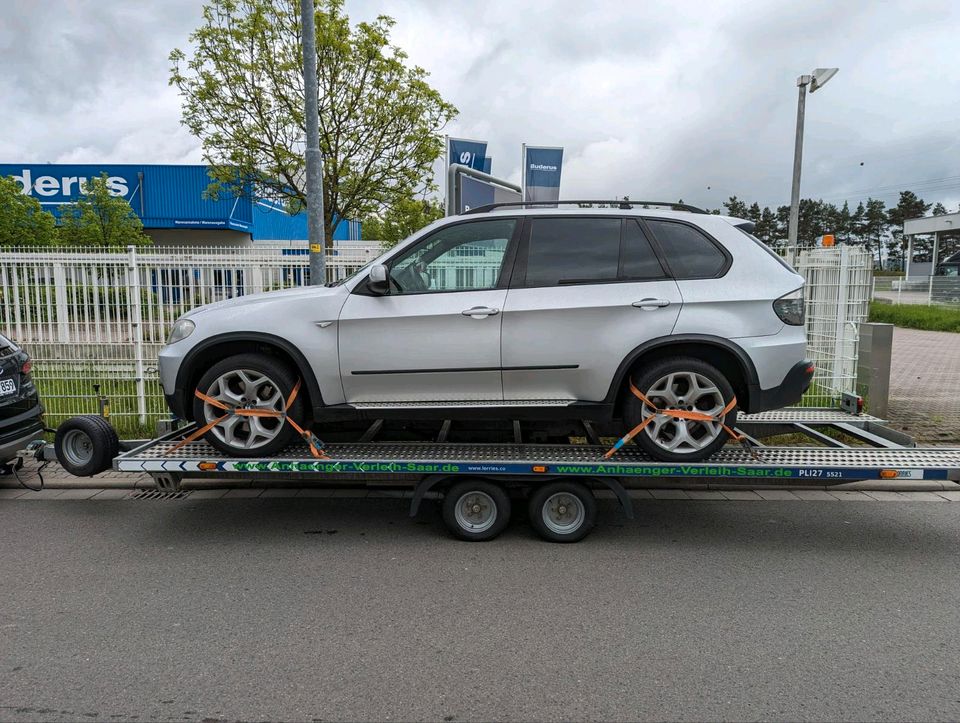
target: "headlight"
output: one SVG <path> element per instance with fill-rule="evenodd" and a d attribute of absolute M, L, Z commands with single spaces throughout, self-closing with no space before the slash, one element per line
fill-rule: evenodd
<path fill-rule="evenodd" d="M 805 317 L 804 308 L 805 308 L 803 287 L 800 288 L 777 299 L 773 304 L 774 311 L 777 315 L 785 324 L 797 326 L 803 326 Z"/>
<path fill-rule="evenodd" d="M 167 341 L 167 345 L 173 344 L 188 337 L 195 330 L 195 323 L 188 319 L 180 319 L 175 324 L 172 329 Z"/>

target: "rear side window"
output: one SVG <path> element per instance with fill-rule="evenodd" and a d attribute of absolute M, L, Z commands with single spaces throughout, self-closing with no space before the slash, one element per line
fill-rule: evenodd
<path fill-rule="evenodd" d="M 616 280 L 618 275 L 621 223 L 620 218 L 533 218 L 530 223 L 531 228 L 528 248 L 525 286 L 548 286 L 600 280 Z"/>
<path fill-rule="evenodd" d="M 648 219 L 647 223 L 658 241 L 668 264 L 675 278 L 708 278 L 718 276 L 726 264 L 726 257 L 707 236 L 692 226 L 658 219 Z"/>
<path fill-rule="evenodd" d="M 624 279 L 657 279 L 665 277 L 664 270 L 643 230 L 636 220 L 628 219 L 624 224 L 621 275 Z"/>

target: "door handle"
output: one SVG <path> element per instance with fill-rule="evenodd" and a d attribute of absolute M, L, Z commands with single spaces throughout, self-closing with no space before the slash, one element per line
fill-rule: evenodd
<path fill-rule="evenodd" d="M 500 310 L 496 308 L 478 306 L 461 312 L 462 315 L 476 318 L 490 316 L 498 314 Z"/>
<path fill-rule="evenodd" d="M 664 299 L 646 298 L 639 301 L 633 302 L 631 306 L 647 311 L 665 307 L 670 305 L 670 301 Z"/>

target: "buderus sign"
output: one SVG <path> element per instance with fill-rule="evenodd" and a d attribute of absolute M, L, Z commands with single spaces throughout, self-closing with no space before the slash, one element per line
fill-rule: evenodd
<path fill-rule="evenodd" d="M 107 176 L 107 188 L 112 195 L 128 198 L 133 195 L 138 187 L 138 178 L 136 170 L 129 167 L 86 165 L 21 165 L 5 164 L 0 166 L 0 176 L 10 176 L 21 185 L 21 189 L 24 194 L 36 197 L 41 204 L 49 206 L 60 205 L 77 199 L 82 193 L 82 189 L 89 179 L 100 177 L 104 172 Z"/>

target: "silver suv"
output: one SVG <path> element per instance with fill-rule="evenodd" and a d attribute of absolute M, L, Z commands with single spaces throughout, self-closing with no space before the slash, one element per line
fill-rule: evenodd
<path fill-rule="evenodd" d="M 709 456 L 728 440 L 721 421 L 732 428 L 738 409 L 725 410 L 735 395 L 738 408 L 753 413 L 798 402 L 810 382 L 814 368 L 805 358 L 803 278 L 751 234 L 750 222 L 662 204 L 630 204 L 610 208 L 502 206 L 487 207 L 432 223 L 341 283 L 246 296 L 198 308 L 178 319 L 160 356 L 160 375 L 169 406 L 176 415 L 205 425 L 224 415 L 224 407 L 263 409 L 286 413 L 300 424 L 352 419 L 505 419 L 618 421 L 625 432 L 654 415 L 635 440 L 647 453 L 661 461 L 695 461 Z M 231 416 L 205 433 L 210 444 L 229 455 L 258 456 L 274 454 L 290 443 L 296 434 L 281 416 Z M 702 412 L 712 420 L 685 419 L 657 413 L 655 408 Z M 302 387 L 288 410 L 285 405 L 298 380 Z"/>

